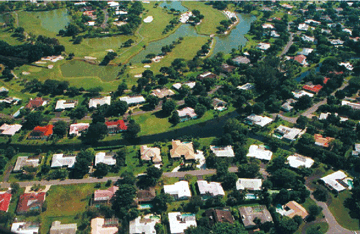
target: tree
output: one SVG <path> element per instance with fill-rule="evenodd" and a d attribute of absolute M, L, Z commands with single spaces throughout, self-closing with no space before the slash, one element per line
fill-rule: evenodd
<path fill-rule="evenodd" d="M 225 190 L 233 189 L 235 186 L 238 179 L 238 176 L 234 173 L 227 173 L 224 178 L 222 182 L 222 186 L 223 186 Z"/>
<path fill-rule="evenodd" d="M 158 105 L 159 101 L 159 98 L 153 95 L 149 95 L 146 99 L 146 103 L 147 102 L 149 107 L 151 108 L 149 109 L 153 109 Z"/>
<path fill-rule="evenodd" d="M 128 89 L 127 84 L 124 82 L 122 83 L 118 86 L 117 93 L 117 95 L 120 96 L 123 94 L 126 89 Z"/>
<path fill-rule="evenodd" d="M 16 194 L 19 190 L 20 189 L 20 185 L 18 183 L 14 182 L 13 181 L 10 185 L 11 191 L 12 194 Z"/>
<path fill-rule="evenodd" d="M 328 197 L 328 193 L 326 189 L 322 187 L 317 188 L 313 193 L 313 197 L 314 196 L 316 200 L 324 202 L 326 202 Z"/>
<path fill-rule="evenodd" d="M 150 209 L 154 212 L 158 214 L 160 214 L 166 211 L 168 207 L 167 204 L 173 201 L 173 197 L 169 194 L 163 193 L 161 194 L 156 196 L 153 201 L 153 207 Z"/>
<path fill-rule="evenodd" d="M 169 122 L 175 125 L 178 125 L 176 124 L 180 123 L 180 118 L 178 113 L 175 109 L 172 113 L 171 117 L 169 118 Z"/>
<path fill-rule="evenodd" d="M 167 100 L 163 102 L 162 106 L 162 110 L 165 116 L 169 116 L 176 107 L 176 105 L 175 101 L 171 100 Z"/>
<path fill-rule="evenodd" d="M 141 129 L 140 125 L 133 120 L 130 120 L 128 125 L 127 128 L 126 137 L 129 138 L 136 138 L 138 133 L 142 130 Z"/>
<path fill-rule="evenodd" d="M 197 104 L 195 107 L 195 113 L 197 114 L 198 118 L 201 118 L 205 113 L 207 109 L 204 105 L 200 104 Z"/>
<path fill-rule="evenodd" d="M 249 164 L 241 164 L 238 168 L 238 174 L 240 178 L 255 178 L 259 173 L 260 168 L 260 164 L 255 161 L 254 161 Z"/>
<path fill-rule="evenodd" d="M 294 104 L 294 108 L 299 110 L 303 110 L 308 108 L 311 107 L 312 103 L 312 98 L 307 95 L 303 95 L 305 96 L 300 97 L 296 103 Z"/>
<path fill-rule="evenodd" d="M 315 205 L 311 205 L 311 207 L 310 205 L 308 209 L 309 211 L 309 216 L 313 218 L 314 219 L 321 213 L 322 209 L 320 206 Z"/>
<path fill-rule="evenodd" d="M 13 158 L 16 154 L 16 150 L 11 146 L 10 146 L 6 148 L 5 153 L 5 157 L 9 159 L 9 160 Z"/>
<path fill-rule="evenodd" d="M 119 179 L 117 182 L 117 184 L 124 184 L 135 185 L 136 179 L 136 178 L 133 173 L 133 172 L 126 171 L 121 174 L 122 179 Z"/>
<path fill-rule="evenodd" d="M 192 108 L 196 108 L 195 107 L 198 103 L 198 101 L 196 97 L 197 96 L 191 95 L 187 96 L 184 100 L 185 102 L 185 106 L 186 105 Z"/>
<path fill-rule="evenodd" d="M 87 142 L 90 143 L 96 143 L 100 140 L 104 138 L 107 133 L 107 126 L 103 123 L 99 122 L 95 123 L 96 124 L 91 123 L 83 139 Z"/>
<path fill-rule="evenodd" d="M 300 177 L 297 173 L 293 171 L 288 169 L 283 168 L 278 170 L 277 170 L 272 174 L 270 178 L 274 186 L 274 187 L 283 188 L 292 188 L 296 186 L 298 186 Z"/>
<path fill-rule="evenodd" d="M 32 112 L 26 116 L 25 117 L 25 125 L 27 129 L 32 129 L 36 126 L 40 125 L 43 119 L 43 116 L 41 112 L 37 111 L 33 112 Z"/>
<path fill-rule="evenodd" d="M 283 216 L 281 220 L 279 221 L 278 228 L 279 233 L 286 234 L 291 234 L 295 232 L 298 228 L 298 224 L 292 219 L 286 216 Z"/>
<path fill-rule="evenodd" d="M 84 177 L 89 171 L 89 166 L 92 164 L 85 158 L 81 158 L 77 157 L 77 159 L 74 165 L 74 167 L 72 177 L 77 178 L 79 179 Z"/>
<path fill-rule="evenodd" d="M 300 115 L 296 121 L 297 125 L 302 129 L 305 129 L 306 126 L 309 121 L 309 119 L 307 117 Z"/>
<path fill-rule="evenodd" d="M 53 133 L 60 137 L 61 138 L 63 138 L 67 133 L 67 131 L 68 127 L 66 122 L 64 121 L 57 121 L 54 125 L 53 129 Z"/>
<path fill-rule="evenodd" d="M 98 163 L 96 166 L 96 171 L 94 173 L 95 176 L 99 178 L 101 178 L 105 176 L 106 176 L 109 171 L 109 166 L 106 164 L 102 163 Z"/>
<path fill-rule="evenodd" d="M 149 166 L 146 170 L 146 172 L 147 176 L 148 176 L 157 180 L 161 178 L 163 172 L 162 169 L 159 169 L 154 166 L 150 167 Z"/>
<path fill-rule="evenodd" d="M 136 189 L 135 185 L 123 184 L 118 185 L 119 189 L 116 192 L 113 198 L 112 207 L 118 217 L 121 218 L 126 217 L 130 208 L 133 203 L 134 199 L 136 196 L 137 189 Z"/>
<path fill-rule="evenodd" d="M 260 102 L 256 103 L 253 105 L 253 112 L 258 115 L 260 115 L 264 112 L 265 108 L 265 107 L 264 103 Z"/>
<path fill-rule="evenodd" d="M 86 116 L 86 115 L 88 112 L 87 108 L 84 106 L 78 106 L 78 107 L 72 110 L 69 115 L 71 117 L 69 118 L 76 119 L 81 119 Z"/>
<path fill-rule="evenodd" d="M 107 116 L 120 116 L 125 114 L 128 108 L 127 102 L 118 100 L 119 101 L 112 102 L 110 106 L 107 108 L 106 113 Z"/>

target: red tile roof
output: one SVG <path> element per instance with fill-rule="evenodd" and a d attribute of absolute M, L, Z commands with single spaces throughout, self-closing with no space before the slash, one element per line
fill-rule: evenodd
<path fill-rule="evenodd" d="M 39 132 L 41 136 L 49 136 L 53 134 L 53 125 L 48 125 L 46 126 L 36 126 L 33 130 L 33 132 Z"/>
<path fill-rule="evenodd" d="M 303 64 L 303 60 L 306 59 L 306 56 L 302 55 L 298 55 L 294 57 L 294 60 L 301 64 L 302 62 Z"/>
<path fill-rule="evenodd" d="M 109 128 L 113 128 L 117 127 L 120 130 L 127 130 L 127 126 L 126 126 L 124 121 L 122 120 L 118 120 L 116 121 L 111 121 L 105 122 L 105 125 Z"/>
<path fill-rule="evenodd" d="M 28 104 L 25 107 L 30 109 L 37 108 L 41 106 L 42 106 L 45 101 L 45 99 L 44 101 L 41 97 L 37 97 L 34 99 L 30 100 Z"/>
<path fill-rule="evenodd" d="M 322 85 L 305 85 L 304 84 L 303 89 L 310 91 L 314 93 L 318 93 L 323 87 Z"/>
<path fill-rule="evenodd" d="M 20 196 L 16 212 L 18 213 L 22 213 L 27 212 L 31 210 L 35 210 L 40 209 L 41 211 L 41 208 L 45 200 L 46 193 L 42 192 L 43 193 L 26 193 Z"/>
<path fill-rule="evenodd" d="M 111 199 L 114 196 L 115 192 L 120 188 L 116 186 L 113 186 L 106 190 L 96 190 L 94 193 L 94 200 L 97 201 L 107 201 Z"/>
<path fill-rule="evenodd" d="M 324 77 L 323 83 L 326 84 L 328 81 L 329 80 L 331 79 L 327 77 Z"/>
<path fill-rule="evenodd" d="M 343 71 L 338 72 L 336 71 L 331 71 L 328 73 L 333 73 L 337 75 L 340 75 L 344 73 Z"/>
<path fill-rule="evenodd" d="M 0 211 L 2 211 L 7 212 L 8 210 L 12 194 L 7 192 L 5 193 L 1 193 L 0 196 Z"/>

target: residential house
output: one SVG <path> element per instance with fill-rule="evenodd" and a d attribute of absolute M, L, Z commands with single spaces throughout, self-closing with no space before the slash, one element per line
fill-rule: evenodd
<path fill-rule="evenodd" d="M 58 154 L 53 154 L 52 160 L 51 163 L 51 168 L 63 168 L 61 167 L 71 168 L 73 167 L 76 161 L 76 155 L 65 155 L 62 153 Z"/>
<path fill-rule="evenodd" d="M 249 148 L 249 153 L 248 151 L 247 157 L 252 157 L 257 159 L 262 160 L 270 161 L 273 153 L 269 150 L 266 149 L 265 146 L 261 145 L 251 145 Z"/>
<path fill-rule="evenodd" d="M 95 190 L 94 195 L 93 203 L 95 204 L 104 203 L 109 203 L 112 198 L 115 194 L 119 187 L 115 186 L 113 186 L 105 190 Z"/>
<path fill-rule="evenodd" d="M 44 126 L 36 126 L 33 130 L 28 137 L 28 139 L 47 139 L 53 135 L 53 125 L 48 125 Z"/>
<path fill-rule="evenodd" d="M 352 182 L 353 180 L 346 175 L 343 171 L 340 170 L 321 178 L 320 180 L 324 182 L 327 187 L 332 190 L 338 192 L 340 192 L 347 189 L 351 190 L 353 187 Z"/>
<path fill-rule="evenodd" d="M 119 226 L 118 220 L 113 218 L 109 219 L 106 219 L 98 217 L 91 220 L 91 234 L 117 234 L 118 232 L 118 224 Z"/>
<path fill-rule="evenodd" d="M 209 221 L 209 225 L 212 226 L 216 224 L 217 223 L 228 223 L 232 224 L 234 223 L 234 219 L 232 215 L 231 211 L 229 208 L 225 208 L 223 209 L 209 209 L 205 211 L 205 215 L 208 219 Z"/>
<path fill-rule="evenodd" d="M 232 73 L 235 69 L 237 67 L 226 64 L 222 64 L 221 67 L 221 71 L 225 73 Z"/>
<path fill-rule="evenodd" d="M 30 158 L 27 156 L 19 156 L 17 159 L 16 163 L 13 169 L 13 172 L 21 172 L 23 167 L 27 166 L 32 167 L 38 167 L 40 163 L 40 158 L 33 158 L 35 157 Z"/>
<path fill-rule="evenodd" d="M 140 150 L 141 160 L 146 161 L 150 161 L 156 164 L 161 163 L 162 161 L 161 155 L 160 148 L 156 147 L 149 147 L 146 145 L 142 145 L 140 148 Z"/>
<path fill-rule="evenodd" d="M 345 42 L 339 39 L 331 39 L 333 40 L 329 40 L 332 45 L 343 45 L 344 43 Z"/>
<path fill-rule="evenodd" d="M 39 229 L 40 225 L 39 223 L 29 222 L 14 222 L 13 224 L 12 222 L 11 231 L 12 233 L 23 234 L 35 234 L 39 233 Z"/>
<path fill-rule="evenodd" d="M 301 65 L 303 66 L 307 66 L 308 64 L 306 60 L 306 56 L 301 54 L 299 55 L 297 55 L 292 59 L 297 62 Z"/>
<path fill-rule="evenodd" d="M 116 165 L 116 153 L 114 152 L 99 152 L 95 154 L 95 166 L 96 166 L 100 163 L 102 163 L 111 166 Z"/>
<path fill-rule="evenodd" d="M 42 193 L 25 193 L 20 196 L 17 207 L 16 212 L 19 216 L 20 215 L 24 214 L 30 211 L 37 211 L 41 212 L 43 204 L 45 200 L 46 193 L 44 192 L 40 192 Z"/>
<path fill-rule="evenodd" d="M 302 40 L 306 42 L 310 42 L 314 43 L 315 42 L 315 38 L 314 37 L 306 36 L 308 35 L 303 35 L 301 38 Z"/>
<path fill-rule="evenodd" d="M 196 84 L 196 82 L 187 82 L 182 85 L 184 85 L 188 86 L 190 89 L 194 88 Z M 176 83 L 171 86 L 178 90 L 181 88 L 182 84 L 180 83 Z"/>
<path fill-rule="evenodd" d="M 181 200 L 191 198 L 191 192 L 189 187 L 189 183 L 186 181 L 179 181 L 174 184 L 170 185 L 164 185 L 164 192 L 171 195 L 172 196 L 177 200 Z"/>
<path fill-rule="evenodd" d="M 313 49 L 311 48 L 303 48 L 301 52 L 297 53 L 300 55 L 308 56 L 309 54 L 313 52 Z"/>
<path fill-rule="evenodd" d="M 271 44 L 269 43 L 261 43 L 263 42 L 260 43 L 255 47 L 261 50 L 265 50 L 264 51 L 268 50 L 271 46 Z"/>
<path fill-rule="evenodd" d="M 224 101 L 217 98 L 214 98 L 212 104 L 214 108 L 214 110 L 222 111 L 226 109 L 227 109 L 227 102 Z"/>
<path fill-rule="evenodd" d="M 20 99 L 16 97 L 5 97 L 4 99 L 0 99 L 0 103 L 6 103 L 6 105 L 11 106 L 9 105 L 14 105 L 18 104 L 18 102 L 22 99 Z"/>
<path fill-rule="evenodd" d="M 161 99 L 162 98 L 172 96 L 175 94 L 172 90 L 167 88 L 162 88 L 164 89 L 156 89 L 152 91 L 151 95 L 155 96 Z"/>
<path fill-rule="evenodd" d="M 182 157 L 186 160 L 193 160 L 195 159 L 195 155 L 193 146 L 192 142 L 182 142 L 179 140 L 172 140 L 172 149 L 170 150 L 170 154 L 171 158 L 182 158 Z"/>
<path fill-rule="evenodd" d="M 81 136 L 82 132 L 88 131 L 86 130 L 89 128 L 90 124 L 88 123 L 77 123 L 75 124 L 71 124 L 70 126 L 69 135 L 72 135 Z"/>
<path fill-rule="evenodd" d="M 7 93 L 9 92 L 9 89 L 8 89 L 3 86 L 1 87 L 0 88 L 0 94 Z"/>
<path fill-rule="evenodd" d="M 223 146 L 218 146 L 210 145 L 210 150 L 218 157 L 234 157 L 235 155 L 233 149 L 231 145 Z"/>
<path fill-rule="evenodd" d="M 141 95 L 137 95 L 139 96 L 129 96 L 119 97 L 120 101 L 124 101 L 129 105 L 137 105 L 143 103 L 147 102 L 146 101 L 145 98 Z"/>
<path fill-rule="evenodd" d="M 127 130 L 127 126 L 124 121 L 125 120 L 119 120 L 115 121 L 106 121 L 105 124 L 107 127 L 108 133 L 110 134 L 114 134 L 122 132 Z"/>
<path fill-rule="evenodd" d="M 275 129 L 275 136 L 281 139 L 285 139 L 290 141 L 294 141 L 298 138 L 307 131 L 297 128 L 292 128 L 281 125 L 279 127 Z"/>
<path fill-rule="evenodd" d="M 115 11 L 115 15 L 126 15 L 129 13 L 127 11 L 123 11 L 119 10 L 121 11 Z"/>
<path fill-rule="evenodd" d="M 225 196 L 225 193 L 222 187 L 221 183 L 217 182 L 208 182 L 204 180 L 198 180 L 197 183 L 200 195 L 201 196 L 205 199 L 211 197 L 221 196 Z"/>
<path fill-rule="evenodd" d="M 269 117 L 265 116 L 261 116 L 253 114 L 250 115 L 246 117 L 246 122 L 251 125 L 257 125 L 263 127 L 267 125 L 272 122 L 273 122 L 273 119 Z"/>
<path fill-rule="evenodd" d="M 237 56 L 239 57 L 235 57 L 235 58 L 231 60 L 233 61 L 235 65 L 240 66 L 242 64 L 249 64 L 251 62 L 250 59 L 246 58 L 248 57 L 242 56 Z"/>
<path fill-rule="evenodd" d="M 262 26 L 263 29 L 274 29 L 275 28 L 272 24 L 268 23 L 264 23 Z"/>
<path fill-rule="evenodd" d="M 246 190 L 244 189 L 251 191 L 261 191 L 262 181 L 261 179 L 253 179 L 243 178 L 239 178 L 236 183 L 236 189 L 239 190 Z"/>
<path fill-rule="evenodd" d="M 360 103 L 355 103 L 344 100 L 341 102 L 342 107 L 343 106 L 346 105 L 351 107 L 352 109 L 359 110 L 360 108 Z"/>
<path fill-rule="evenodd" d="M 55 221 L 51 223 L 53 224 L 52 225 L 50 229 L 50 234 L 76 234 L 77 228 L 77 223 L 65 224 L 61 224 L 61 221 Z"/>
<path fill-rule="evenodd" d="M 323 87 L 323 86 L 318 84 L 316 85 L 310 84 L 308 85 L 309 84 L 305 85 L 304 84 L 303 89 L 304 89 L 313 93 L 317 94 Z"/>
<path fill-rule="evenodd" d="M 352 35 L 352 30 L 347 28 L 346 28 L 341 31 L 346 32 L 351 35 Z"/>
<path fill-rule="evenodd" d="M 20 130 L 22 127 L 23 126 L 19 124 L 15 124 L 9 125 L 5 123 L 4 124 L 0 126 L 1 135 L 6 135 L 11 136 L 15 135 L 16 132 L 20 131 Z"/>
<path fill-rule="evenodd" d="M 205 72 L 203 73 L 198 75 L 197 78 L 200 80 L 212 78 L 215 78 L 216 80 L 217 77 L 218 76 L 211 72 Z"/>
<path fill-rule="evenodd" d="M 24 107 L 32 110 L 33 109 L 39 108 L 40 106 L 44 106 L 49 102 L 45 100 L 41 97 L 37 97 L 34 99 L 31 98 L 27 105 Z"/>
<path fill-rule="evenodd" d="M 139 203 L 147 203 L 152 202 L 156 195 L 155 187 L 149 187 L 146 189 L 139 190 L 137 191 L 137 195 L 136 202 Z"/>
<path fill-rule="evenodd" d="M 8 191 L 0 192 L 0 211 L 7 212 L 8 212 L 9 207 L 12 195 L 11 192 L 11 190 L 6 190 Z"/>
<path fill-rule="evenodd" d="M 42 61 L 49 61 L 54 63 L 56 62 L 64 59 L 64 57 L 60 55 L 57 56 L 53 55 L 55 56 L 50 56 L 41 58 Z"/>
<path fill-rule="evenodd" d="M 270 34 L 270 37 L 279 38 L 280 37 L 280 33 L 279 35 L 275 30 L 272 30 Z"/>
<path fill-rule="evenodd" d="M 331 34 L 331 30 L 327 29 L 321 29 L 321 33 L 327 34 Z"/>
<path fill-rule="evenodd" d="M 290 10 L 294 7 L 293 6 L 286 3 L 280 5 L 282 6 L 282 7 L 288 10 Z"/>
<path fill-rule="evenodd" d="M 290 218 L 292 218 L 295 216 L 299 216 L 303 219 L 307 219 L 306 218 L 309 214 L 306 210 L 305 208 L 295 201 L 290 201 L 281 208 L 282 209 L 278 208 L 275 210 L 283 216 L 286 216 Z"/>
<path fill-rule="evenodd" d="M 180 120 L 180 122 L 183 122 L 188 120 L 195 119 L 197 118 L 197 114 L 196 114 L 194 109 L 190 107 L 186 107 L 180 110 L 177 110 Z"/>
<path fill-rule="evenodd" d="M 306 157 L 302 155 L 295 153 L 295 154 L 288 157 L 287 160 L 290 167 L 297 168 L 301 167 L 310 168 L 314 164 L 314 160 L 312 158 Z"/>
<path fill-rule="evenodd" d="M 252 229 L 258 226 L 254 221 L 256 219 L 260 220 L 261 225 L 262 224 L 266 222 L 273 222 L 272 217 L 270 213 L 267 209 L 265 205 L 260 205 L 258 206 L 243 206 L 239 208 L 240 216 L 241 214 L 241 219 L 246 229 Z"/>
<path fill-rule="evenodd" d="M 89 21 L 86 23 L 84 23 L 88 26 L 95 26 L 95 23 L 97 22 L 93 21 Z"/>
<path fill-rule="evenodd" d="M 246 83 L 246 84 L 239 86 L 237 86 L 237 89 L 244 90 L 251 90 L 255 88 L 255 85 L 250 83 Z"/>
<path fill-rule="evenodd" d="M 326 120 L 328 117 L 329 116 L 333 114 L 329 112 L 326 113 L 320 113 L 319 120 Z M 340 122 L 343 122 L 348 120 L 348 118 L 344 117 L 339 117 L 340 118 Z M 339 113 L 334 113 L 335 116 L 338 117 L 338 114 Z"/>
<path fill-rule="evenodd" d="M 109 6 L 110 7 L 119 7 L 119 2 L 111 1 L 107 3 Z"/>
<path fill-rule="evenodd" d="M 316 25 L 316 26 L 321 24 L 321 22 L 313 20 L 314 19 L 307 19 L 309 20 L 305 20 L 305 23 L 309 25 Z"/>
<path fill-rule="evenodd" d="M 353 69 L 353 65 L 351 63 L 347 62 L 343 62 L 339 63 L 339 66 L 344 66 L 347 70 L 352 71 Z"/>
<path fill-rule="evenodd" d="M 184 231 L 188 228 L 192 226 L 196 227 L 197 225 L 196 218 L 195 214 L 191 214 L 176 212 L 169 212 L 168 215 L 169 224 L 170 228 L 170 233 L 173 234 L 184 234 Z"/>
<path fill-rule="evenodd" d="M 324 147 L 329 147 L 329 143 L 333 140 L 334 140 L 334 138 L 328 137 L 324 138 L 321 134 L 315 134 L 314 137 L 315 141 L 315 145 L 321 146 Z"/>
<path fill-rule="evenodd" d="M 302 31 L 306 31 L 311 27 L 309 25 L 302 23 L 304 24 L 299 24 L 298 29 L 298 30 Z"/>
<path fill-rule="evenodd" d="M 111 105 L 111 96 L 103 96 L 105 97 L 95 98 L 91 98 L 89 101 L 89 108 L 97 108 L 97 106 L 101 106 L 106 104 L 107 105 Z"/>
<path fill-rule="evenodd" d="M 292 95 L 293 94 L 295 99 L 299 99 L 301 97 L 306 95 L 310 97 L 313 97 L 314 95 L 314 94 L 307 92 L 303 90 L 299 90 L 301 91 L 292 91 Z"/>
<path fill-rule="evenodd" d="M 355 144 L 354 148 L 356 148 L 352 151 L 352 155 L 355 156 L 359 156 L 360 152 L 360 144 Z"/>
<path fill-rule="evenodd" d="M 78 101 L 74 100 L 58 100 L 56 104 L 55 111 L 61 111 L 67 109 L 71 109 L 75 107 L 77 105 Z"/>
<path fill-rule="evenodd" d="M 292 99 L 287 99 L 285 103 L 281 106 L 281 108 L 283 111 L 290 112 L 294 107 L 291 105 L 297 102 L 296 100 Z"/>
<path fill-rule="evenodd" d="M 144 216 L 139 216 L 135 219 L 129 222 L 129 234 L 156 234 L 155 226 L 158 222 L 160 225 L 161 221 L 161 217 L 153 214 L 148 214 Z"/>

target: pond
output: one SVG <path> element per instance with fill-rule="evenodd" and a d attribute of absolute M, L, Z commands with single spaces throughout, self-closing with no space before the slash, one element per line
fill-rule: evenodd
<path fill-rule="evenodd" d="M 186 12 L 188 9 L 181 4 L 181 1 L 167 1 L 160 4 L 160 7 L 166 8 L 165 7 L 168 9 L 172 9 L 172 8 L 179 11 L 184 12 Z"/>
<path fill-rule="evenodd" d="M 295 80 L 300 83 L 302 80 L 304 78 L 310 74 L 310 70 L 309 70 L 307 71 L 306 71 L 300 74 Z M 318 64 L 320 65 L 315 68 L 315 72 L 318 73 L 320 70 L 320 66 L 321 68 L 322 63 L 320 63 Z"/>
<path fill-rule="evenodd" d="M 68 14 L 66 9 L 56 9 L 58 10 L 45 11 L 37 12 L 35 13 L 36 17 L 40 19 L 41 21 L 41 26 L 45 29 L 51 32 L 58 33 L 60 29 L 65 29 L 65 25 L 66 27 L 70 22 L 70 17 Z"/>

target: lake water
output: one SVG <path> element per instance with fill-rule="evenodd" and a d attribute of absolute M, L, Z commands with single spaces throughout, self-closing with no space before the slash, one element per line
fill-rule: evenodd
<path fill-rule="evenodd" d="M 169 9 L 174 8 L 172 9 L 178 10 L 182 12 L 186 12 L 188 9 L 181 4 L 181 1 L 165 1 L 167 2 L 163 2 L 160 6 L 161 7 Z"/>
<path fill-rule="evenodd" d="M 37 12 L 35 13 L 37 17 L 41 20 L 41 23 L 42 27 L 51 32 L 58 33 L 60 29 L 65 29 L 65 25 L 66 27 L 70 22 L 70 17 L 68 14 L 66 9 L 56 9 L 58 10 L 45 11 Z"/>

